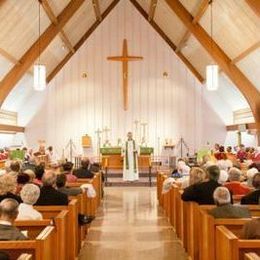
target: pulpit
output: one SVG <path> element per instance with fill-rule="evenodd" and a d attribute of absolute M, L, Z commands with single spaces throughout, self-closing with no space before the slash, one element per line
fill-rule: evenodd
<path fill-rule="evenodd" d="M 102 166 L 103 168 L 116 169 L 123 169 L 123 158 L 121 155 L 121 147 L 104 147 L 100 149 L 100 153 L 102 156 Z M 151 147 L 140 147 L 140 154 L 138 157 L 138 167 L 141 168 L 149 168 L 150 166 L 151 160 L 151 156 L 155 150 Z"/>

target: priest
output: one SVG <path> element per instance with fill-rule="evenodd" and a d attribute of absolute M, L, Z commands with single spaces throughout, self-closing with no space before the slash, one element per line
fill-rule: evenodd
<path fill-rule="evenodd" d="M 138 146 L 133 138 L 133 136 L 131 132 L 130 131 L 127 135 L 127 140 L 124 145 L 122 149 L 122 155 L 124 159 L 123 174 L 123 180 L 126 181 L 136 181 L 139 179 L 138 166 Z"/>

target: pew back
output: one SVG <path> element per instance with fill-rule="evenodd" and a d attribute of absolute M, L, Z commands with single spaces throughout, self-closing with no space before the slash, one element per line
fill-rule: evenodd
<path fill-rule="evenodd" d="M 249 252 L 253 252 L 257 254 L 260 254 L 260 240 L 246 240 L 240 239 L 230 230 L 227 227 L 223 226 L 220 226 L 216 227 L 216 248 L 220 249 L 222 250 L 216 250 L 216 260 L 244 260 L 245 256 L 245 254 Z"/>
<path fill-rule="evenodd" d="M 56 258 L 55 251 L 54 249 L 53 251 L 53 245 L 55 241 L 55 228 L 52 226 L 46 226 L 42 231 L 37 237 L 35 240 L 19 241 L 1 241 L 0 244 L 0 250 L 7 252 L 9 255 L 11 260 L 15 260 L 23 253 L 31 254 L 33 260 L 39 260 L 54 259 Z"/>

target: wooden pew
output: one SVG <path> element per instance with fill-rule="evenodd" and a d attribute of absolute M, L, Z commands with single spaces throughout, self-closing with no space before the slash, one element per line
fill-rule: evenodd
<path fill-rule="evenodd" d="M 216 260 L 244 260 L 245 258 L 245 253 L 252 252 L 253 252 L 259 255 L 260 254 L 260 240 L 252 240 L 238 239 L 240 238 L 226 227 L 224 226 L 219 226 L 217 227 L 216 228 L 216 248 L 220 249 L 216 251 Z M 258 255 L 258 259 L 260 258 Z"/>
<path fill-rule="evenodd" d="M 95 178 L 91 179 L 78 178 L 77 182 L 73 183 L 68 183 L 68 187 L 79 187 L 83 184 L 87 183 L 92 184 L 96 192 L 96 197 L 94 198 L 88 198 L 87 201 L 87 210 L 86 215 L 88 215 L 95 216 L 97 210 L 100 205 L 102 196 L 102 184 L 101 173 L 97 173 L 94 177 Z"/>
<path fill-rule="evenodd" d="M 14 225 L 15 225 L 18 229 L 28 231 L 28 236 L 31 237 L 37 237 L 37 236 L 45 226 L 52 225 L 55 227 L 55 244 L 52 246 L 55 248 L 56 256 L 57 259 L 65 259 L 65 246 L 66 227 L 68 215 L 68 210 L 62 210 L 53 218 L 46 219 L 34 221 L 28 220 L 21 220 L 15 221 Z"/>
<path fill-rule="evenodd" d="M 79 243 L 78 237 L 79 239 L 78 231 L 79 233 L 78 216 L 78 200 L 74 199 L 69 202 L 68 206 L 34 206 L 35 209 L 42 213 L 44 218 L 55 218 L 60 212 L 64 210 L 68 210 L 67 218 L 65 220 L 66 223 L 64 233 L 65 231 L 65 251 L 64 249 L 65 255 L 65 259 L 75 259 L 79 252 L 78 250 L 79 248 L 78 242 Z"/>
<path fill-rule="evenodd" d="M 251 253 L 245 253 L 245 257 L 244 260 L 259 260 L 260 259 L 260 255 L 258 255 L 255 253 L 249 252 Z"/>
<path fill-rule="evenodd" d="M 52 246 L 55 244 L 55 227 L 51 226 L 46 226 L 40 233 L 36 238 L 30 237 L 28 238 L 31 240 L 21 241 L 1 241 L 0 244 L 0 250 L 7 252 L 9 255 L 11 260 L 15 260 L 23 253 L 31 254 L 32 255 L 32 259 L 37 260 L 56 259 L 55 250 L 56 249 Z"/>
<path fill-rule="evenodd" d="M 199 222 L 198 220 L 200 238 L 199 243 L 199 250 L 200 260 L 204 260 L 209 259 L 214 260 L 215 258 L 215 243 L 216 227 L 221 225 L 225 226 L 231 231 L 239 237 L 242 227 L 245 223 L 246 222 L 250 220 L 251 219 L 214 219 L 214 217 L 208 214 L 208 209 L 204 208 L 200 208 L 199 212 Z M 258 205 L 258 210 L 254 207 L 248 206 L 249 209 L 252 215 L 254 216 L 258 215 L 260 210 Z"/>
<path fill-rule="evenodd" d="M 86 193 L 82 193 L 75 196 L 69 196 L 69 200 L 77 199 L 78 203 L 78 213 L 80 214 L 87 215 L 87 201 L 88 199 Z M 87 225 L 78 225 L 78 234 L 79 238 L 78 248 L 79 251 L 81 247 L 83 242 L 85 239 L 87 233 L 88 227 Z"/>

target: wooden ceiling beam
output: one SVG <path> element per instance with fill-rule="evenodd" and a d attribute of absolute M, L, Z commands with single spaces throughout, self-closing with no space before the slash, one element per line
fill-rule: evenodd
<path fill-rule="evenodd" d="M 91 35 L 102 22 L 114 8 L 118 3 L 121 0 L 114 0 L 104 12 L 105 13 L 101 14 L 101 21 L 97 20 L 93 23 L 93 24 L 82 37 L 77 43 L 74 47 L 75 51 L 77 51 Z M 48 76 L 47 78 L 47 82 L 49 83 L 63 67 L 69 60 L 73 55 L 72 51 L 65 56 L 65 57 L 54 69 Z"/>
<path fill-rule="evenodd" d="M 231 61 L 233 63 L 231 64 L 235 64 L 237 63 L 243 59 L 251 53 L 260 47 L 260 41 L 257 42 L 238 55 L 238 56 Z"/>
<path fill-rule="evenodd" d="M 150 22 L 154 19 L 156 7 L 157 7 L 158 0 L 150 0 L 150 6 L 148 16 L 148 21 Z"/>
<path fill-rule="evenodd" d="M 199 22 L 199 21 L 202 17 L 206 11 L 209 5 L 209 0 L 202 0 L 199 6 L 195 16 L 193 18 L 192 23 L 195 24 Z M 185 34 L 183 36 L 177 46 L 176 51 L 177 52 L 181 51 L 181 50 L 185 45 L 190 36 L 191 36 L 191 32 L 188 30 L 186 30 Z"/>
<path fill-rule="evenodd" d="M 92 0 L 92 3 L 96 17 L 96 21 L 97 20 L 101 22 L 102 21 L 102 17 L 99 3 L 99 0 Z"/>
<path fill-rule="evenodd" d="M 57 26 L 58 22 L 58 20 L 51 8 L 48 2 L 48 0 L 38 0 L 41 4 L 44 10 L 51 22 Z M 60 37 L 63 42 L 67 47 L 70 51 L 74 53 L 75 51 L 69 39 L 65 33 L 63 29 L 60 29 Z"/>
<path fill-rule="evenodd" d="M 250 107 L 254 116 L 256 122 L 260 122 L 260 93 L 257 89 L 247 78 L 239 69 L 236 65 L 232 64 L 230 59 L 225 53 L 211 38 L 208 34 L 198 23 L 194 24 L 192 15 L 190 14 L 178 0 L 166 0 L 169 6 L 200 43 L 204 48 L 212 57 L 224 72 L 238 88 L 247 100 Z"/>
<path fill-rule="evenodd" d="M 203 83 L 205 80 L 203 77 L 181 52 L 176 53 L 176 47 L 174 43 L 171 40 L 157 24 L 153 19 L 150 23 L 151 25 L 155 30 L 163 39 L 176 54 L 184 63 L 188 68 L 194 75 L 199 81 L 199 82 Z M 146 12 L 139 3 L 135 0 L 130 0 L 130 1 L 136 8 L 143 17 L 148 21 L 148 15 Z"/>
<path fill-rule="evenodd" d="M 247 3 L 250 7 L 255 13 L 259 18 L 260 16 L 260 1 L 258 0 L 246 0 Z"/>
<path fill-rule="evenodd" d="M 13 132 L 17 133 L 18 132 L 23 132 L 21 133 L 25 132 L 25 128 L 24 127 L 16 126 L 12 125 L 0 124 L 0 132 L 5 132 L 5 133 L 10 132 L 14 133 Z"/>
<path fill-rule="evenodd" d="M 39 38 L 29 49 L 22 57 L 20 60 L 21 65 L 15 65 L 8 73 L 0 83 L 0 106 L 2 106 L 3 102 L 10 92 L 27 71 L 33 64 L 38 57 L 48 46 L 60 31 L 84 2 L 84 0 L 71 0 L 69 3 L 57 18 L 58 24 L 56 25 L 52 23 Z"/>
<path fill-rule="evenodd" d="M 19 60 L 17 59 L 6 51 L 4 49 L 0 48 L 0 55 L 2 56 L 9 61 L 14 64 L 20 64 Z"/>
<path fill-rule="evenodd" d="M 226 126 L 226 130 L 229 131 L 238 131 L 241 125 L 245 125 L 247 130 L 260 130 L 260 123 L 248 123 L 244 124 L 240 124 L 230 125 Z"/>

